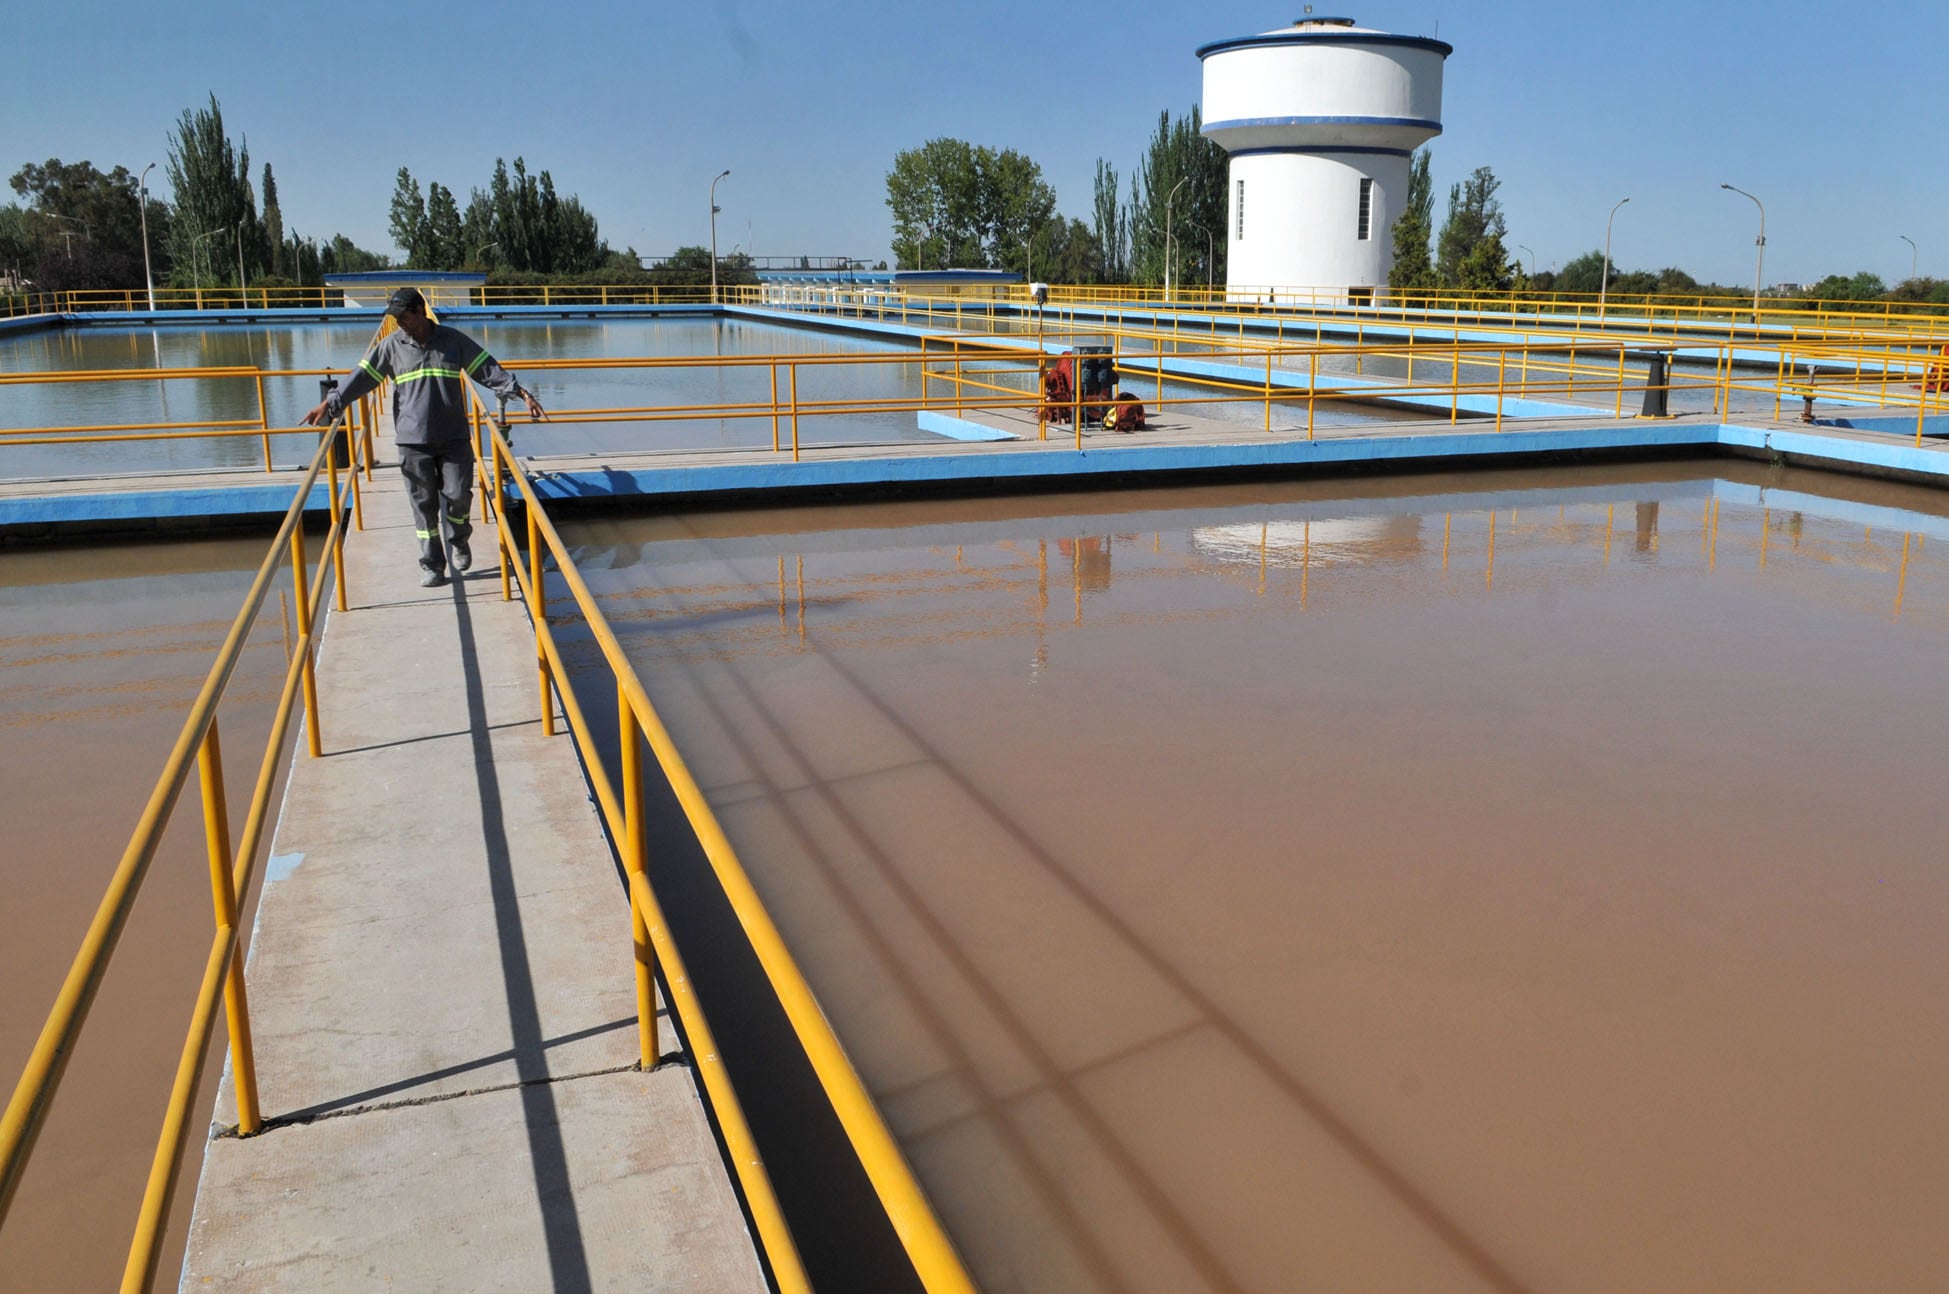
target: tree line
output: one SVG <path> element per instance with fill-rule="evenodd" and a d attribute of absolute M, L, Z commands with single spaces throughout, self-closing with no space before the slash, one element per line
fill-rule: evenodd
<path fill-rule="evenodd" d="M 550 173 L 529 174 L 524 158 L 516 157 L 511 173 L 504 159 L 498 159 L 487 188 L 472 188 L 465 212 L 459 208 L 452 191 L 437 181 L 429 181 L 424 194 L 406 166 L 399 169 L 390 209 L 389 231 L 414 267 L 436 270 L 504 268 L 541 275 L 584 275 L 609 265 L 613 253 L 599 234 L 596 219 L 574 195 L 559 197 Z M 626 261 L 633 267 L 637 259 L 630 253 Z"/>
<path fill-rule="evenodd" d="M 1222 285 L 1226 275 L 1227 154 L 1202 134 L 1198 108 L 1175 118 L 1163 111 L 1126 185 L 1109 161 L 1097 159 L 1090 222 L 1062 216 L 1038 164 L 1025 155 L 943 137 L 897 154 L 885 181 L 898 267 L 1014 269 L 1036 279 L 1069 283 L 1161 284 L 1168 258 L 1174 283 Z M 1402 290 L 1456 290 L 1487 293 L 1597 293 L 1606 284 L 1603 254 L 1594 250 L 1556 271 L 1527 268 L 1512 253 L 1498 177 L 1485 165 L 1449 188 L 1443 222 L 1436 228 L 1431 150 L 1423 147 L 1412 156 L 1407 194 L 1391 231 L 1393 258 L 1388 285 Z M 1810 301 L 1879 301 L 1949 305 L 1949 281 L 1920 277 L 1889 287 L 1878 275 L 1831 275 L 1793 294 Z M 1611 262 L 1607 292 L 1623 298 L 1663 295 L 1750 297 L 1751 289 L 1700 282 L 1681 269 L 1627 270 Z"/>
<path fill-rule="evenodd" d="M 951 138 L 938 138 L 897 154 L 886 179 L 893 247 L 899 269 L 990 268 L 1017 270 L 1034 279 L 1071 283 L 1162 283 L 1170 244 L 1174 278 L 1183 282 L 1224 281 L 1225 151 L 1202 135 L 1198 109 L 1178 119 L 1163 112 L 1125 190 L 1117 169 L 1103 158 L 1096 165 L 1091 221 L 1057 213 L 1055 193 L 1032 158 L 1010 149 L 999 150 Z"/>
<path fill-rule="evenodd" d="M 232 141 L 214 94 L 206 107 L 185 110 L 169 135 L 164 171 L 174 202 L 143 192 L 143 178 L 119 166 L 105 173 L 88 161 L 30 163 L 11 176 L 10 187 L 23 201 L 0 205 L 0 279 L 48 290 L 124 289 L 144 282 L 144 218 L 151 271 L 158 286 L 236 285 L 240 273 L 254 286 L 321 286 L 326 275 L 389 267 L 388 256 L 359 247 L 342 234 L 313 239 L 286 225 L 272 166 L 266 162 L 254 188 L 247 142 Z M 474 189 L 464 214 L 445 185 L 430 183 L 424 196 L 406 168 L 400 168 L 390 213 L 390 229 L 413 269 L 489 268 L 510 281 L 557 276 L 657 280 L 639 270 L 634 252 L 614 253 L 601 238 L 595 217 L 572 195 L 560 196 L 548 171 L 531 174 L 519 157 L 511 169 L 499 159 L 486 189 Z"/>
<path fill-rule="evenodd" d="M 175 199 L 172 204 L 143 189 L 143 178 L 120 166 L 104 173 L 88 161 L 27 164 L 11 177 L 10 186 L 26 203 L 0 206 L 0 272 L 46 290 L 123 289 L 144 282 L 144 218 L 153 281 L 162 286 L 235 285 L 239 272 L 266 286 L 319 285 L 326 274 L 383 267 L 387 258 L 359 247 L 341 233 L 319 240 L 285 227 L 271 164 L 262 166 L 261 189 L 253 189 L 248 144 L 234 143 L 226 131 L 219 102 L 212 95 L 206 108 L 185 110 L 171 133 L 163 169 Z"/>

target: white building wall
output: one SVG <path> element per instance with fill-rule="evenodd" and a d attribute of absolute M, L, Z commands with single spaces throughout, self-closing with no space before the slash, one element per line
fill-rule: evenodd
<path fill-rule="evenodd" d="M 1234 298 L 1260 297 L 1279 289 L 1322 289 L 1332 292 L 1385 285 L 1392 260 L 1391 227 L 1405 200 L 1410 158 L 1400 155 L 1264 152 L 1234 156 L 1230 166 L 1228 194 L 1228 289 Z M 1359 239 L 1360 180 L 1373 180 L 1368 239 Z"/>

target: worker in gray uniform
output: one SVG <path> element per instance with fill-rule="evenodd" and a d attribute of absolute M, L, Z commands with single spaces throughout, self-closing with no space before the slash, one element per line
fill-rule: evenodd
<path fill-rule="evenodd" d="M 467 411 L 468 377 L 504 398 L 522 398 L 531 417 L 544 421 L 546 414 L 538 400 L 472 338 L 428 318 L 423 296 L 410 286 L 392 292 L 387 309 L 399 327 L 379 340 L 346 382 L 302 418 L 306 425 L 330 424 L 346 406 L 389 379 L 394 383 L 393 432 L 420 541 L 421 586 L 433 587 L 446 583 L 447 554 L 443 549 L 441 525 L 444 513 L 454 569 L 464 572 L 471 566 L 471 511 L 474 462 Z"/>

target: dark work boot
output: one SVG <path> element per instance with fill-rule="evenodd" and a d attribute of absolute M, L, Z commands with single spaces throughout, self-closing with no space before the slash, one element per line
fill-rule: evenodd
<path fill-rule="evenodd" d="M 446 582 L 445 557 L 441 543 L 437 537 L 420 539 L 421 587 L 438 587 Z"/>
<path fill-rule="evenodd" d="M 449 546 L 453 568 L 457 571 L 465 572 L 470 569 L 472 562 L 470 543 L 472 525 L 464 523 L 455 523 L 449 538 Z"/>

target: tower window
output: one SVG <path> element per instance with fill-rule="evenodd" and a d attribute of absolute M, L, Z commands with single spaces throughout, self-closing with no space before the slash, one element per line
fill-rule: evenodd
<path fill-rule="evenodd" d="M 1236 183 L 1235 213 L 1236 227 L 1235 239 L 1242 241 L 1243 237 L 1244 215 L 1244 199 L 1245 185 L 1243 179 L 1238 179 Z"/>
<path fill-rule="evenodd" d="M 1372 195 L 1373 179 L 1363 177 L 1360 181 L 1357 223 L 1357 239 L 1365 241 L 1371 239 L 1372 213 Z"/>

